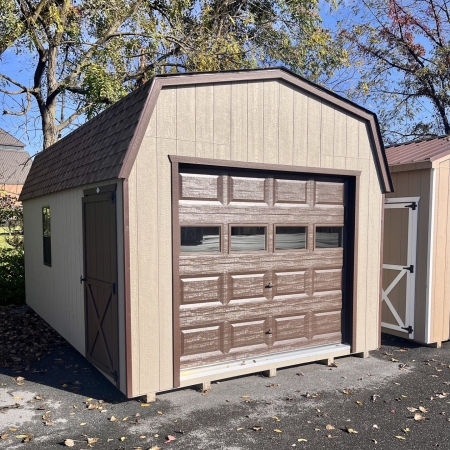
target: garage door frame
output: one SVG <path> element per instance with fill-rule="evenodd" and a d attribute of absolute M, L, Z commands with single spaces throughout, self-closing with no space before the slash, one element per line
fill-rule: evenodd
<path fill-rule="evenodd" d="M 179 164 L 188 164 L 207 167 L 212 166 L 222 168 L 306 174 L 344 177 L 349 181 L 345 183 L 345 213 L 344 222 L 348 228 L 345 234 L 344 246 L 343 289 L 342 296 L 343 300 L 342 315 L 343 324 L 342 329 L 342 341 L 349 344 L 352 352 L 356 352 L 357 282 L 357 259 L 358 227 L 360 171 L 292 166 L 258 163 L 252 163 L 171 155 L 168 155 L 172 168 L 172 273 L 173 307 L 172 312 L 173 328 L 172 332 L 173 340 L 173 380 L 175 388 L 180 387 L 180 361 L 181 347 L 175 338 L 181 332 L 177 312 L 179 308 L 181 295 L 179 283 L 179 256 L 181 247 L 179 228 Z"/>

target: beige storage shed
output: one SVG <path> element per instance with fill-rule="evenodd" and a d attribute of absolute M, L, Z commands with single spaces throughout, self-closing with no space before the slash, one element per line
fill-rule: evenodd
<path fill-rule="evenodd" d="M 384 194 L 393 190 L 376 115 L 284 69 L 260 70 L 157 76 L 37 156 L 20 197 L 24 205 L 27 302 L 128 397 L 147 395 L 150 400 L 158 392 L 243 374 L 266 371 L 273 375 L 276 368 L 351 354 L 367 355 L 380 341 L 381 256 Z"/>
<path fill-rule="evenodd" d="M 386 195 L 384 231 L 383 286 L 382 321 L 382 331 L 426 344 L 433 344 L 440 348 L 441 342 L 450 339 L 450 172 L 450 139 L 447 135 L 388 147 L 386 151 L 395 191 Z"/>

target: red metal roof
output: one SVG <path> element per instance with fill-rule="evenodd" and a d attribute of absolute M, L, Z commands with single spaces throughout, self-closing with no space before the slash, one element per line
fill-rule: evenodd
<path fill-rule="evenodd" d="M 442 136 L 390 146 L 385 149 L 389 165 L 413 163 L 423 161 L 433 161 L 441 158 L 450 153 L 450 136 L 448 135 Z"/>

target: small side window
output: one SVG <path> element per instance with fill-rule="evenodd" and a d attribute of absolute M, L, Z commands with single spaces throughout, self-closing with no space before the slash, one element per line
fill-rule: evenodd
<path fill-rule="evenodd" d="M 343 247 L 343 226 L 316 226 L 315 248 L 339 248 Z"/>
<path fill-rule="evenodd" d="M 46 266 L 51 266 L 51 230 L 50 209 L 49 205 L 42 208 L 43 235 L 43 261 Z"/>

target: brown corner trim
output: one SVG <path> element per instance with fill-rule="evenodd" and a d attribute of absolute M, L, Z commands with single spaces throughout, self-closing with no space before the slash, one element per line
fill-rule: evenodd
<path fill-rule="evenodd" d="M 353 289 L 352 318 L 352 328 L 351 351 L 354 354 L 357 350 L 357 330 L 358 324 L 357 317 L 358 301 L 357 295 L 358 273 L 359 266 L 358 263 L 358 253 L 359 231 L 359 216 L 360 182 L 360 176 L 357 176 L 355 180 L 355 189 L 354 196 L 355 194 L 354 213 L 354 240 L 353 253 L 354 251 L 353 260 Z"/>
<path fill-rule="evenodd" d="M 172 168 L 172 220 L 172 278 L 173 300 L 172 304 L 173 344 L 173 384 L 174 388 L 180 387 L 181 382 L 180 378 L 181 374 L 180 371 L 181 343 L 177 339 L 180 335 L 179 311 L 181 300 L 180 298 L 181 294 L 179 279 L 179 257 L 181 250 L 181 240 L 179 228 L 179 163 L 175 161 L 169 156 Z"/>
<path fill-rule="evenodd" d="M 361 171 L 334 169 L 309 167 L 260 163 L 252 163 L 237 161 L 224 160 L 204 158 L 179 156 L 175 155 L 169 155 L 169 158 L 173 165 L 182 163 L 209 166 L 228 167 L 240 169 L 260 170 L 284 172 L 295 172 L 328 175 L 352 176 L 357 177 L 361 176 Z"/>
<path fill-rule="evenodd" d="M 130 399 L 133 395 L 132 376 L 132 345 L 131 322 L 131 309 L 130 258 L 130 247 L 129 224 L 129 196 L 128 179 L 124 179 L 123 184 L 123 229 L 124 237 L 123 241 L 124 249 L 124 307 L 125 329 L 125 348 L 126 382 L 126 396 Z"/>
<path fill-rule="evenodd" d="M 336 96 L 305 80 L 293 73 L 286 70 L 276 69 L 260 69 L 262 70 L 188 74 L 184 75 L 161 77 L 155 77 L 142 113 L 134 136 L 124 159 L 119 178 L 128 178 L 133 164 L 142 142 L 149 122 L 154 110 L 161 89 L 165 87 L 217 83 L 264 81 L 275 80 L 283 80 L 314 96 L 356 116 L 365 121 L 372 133 L 373 144 L 375 148 L 374 158 L 383 193 L 393 192 L 393 187 L 386 156 L 377 119 L 375 114 L 357 105 Z"/>

